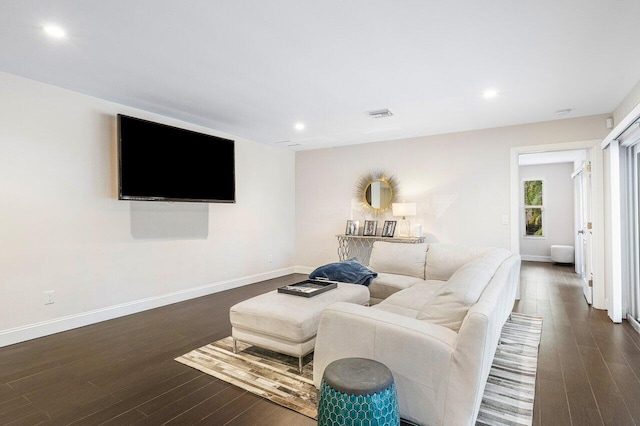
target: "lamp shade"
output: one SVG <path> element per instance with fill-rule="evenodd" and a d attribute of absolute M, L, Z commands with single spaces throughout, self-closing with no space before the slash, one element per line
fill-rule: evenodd
<path fill-rule="evenodd" d="M 416 203 L 392 203 L 393 216 L 400 216 L 404 217 L 409 216 L 416 216 Z"/>

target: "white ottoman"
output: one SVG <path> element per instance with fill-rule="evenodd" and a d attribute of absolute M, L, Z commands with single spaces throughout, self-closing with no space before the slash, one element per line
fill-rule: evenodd
<path fill-rule="evenodd" d="M 551 261 L 558 263 L 575 263 L 575 258 L 574 247 L 567 245 L 551 245 Z"/>
<path fill-rule="evenodd" d="M 236 348 L 236 341 L 240 341 L 281 353 L 299 358 L 299 368 L 302 372 L 302 358 L 314 350 L 317 331 L 320 317 L 324 308 L 336 302 L 348 302 L 363 305 L 367 305 L 369 301 L 369 290 L 365 285 L 338 283 L 337 288 L 310 298 L 280 293 L 275 290 L 246 300 L 235 305 L 230 308 L 230 319 L 232 326 L 232 336 L 234 340 L 234 352 Z"/>

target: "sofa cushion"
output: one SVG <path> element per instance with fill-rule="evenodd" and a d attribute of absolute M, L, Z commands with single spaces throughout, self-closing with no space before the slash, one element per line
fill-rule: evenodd
<path fill-rule="evenodd" d="M 479 261 L 484 262 L 490 273 L 492 277 L 505 260 L 512 256 L 512 252 L 506 249 L 500 248 L 492 248 L 489 252 L 479 259 Z"/>
<path fill-rule="evenodd" d="M 466 264 L 459 268 L 426 302 L 417 314 L 416 318 L 447 327 L 458 332 L 469 308 L 477 302 L 485 288 L 499 267 L 511 254 L 508 250 L 500 249 L 491 249 L 484 257 Z"/>
<path fill-rule="evenodd" d="M 376 241 L 373 245 L 369 263 L 369 267 L 378 273 L 397 274 L 409 276 L 425 280 L 425 265 L 426 253 L 428 249 L 428 244 L 394 243 Z"/>
<path fill-rule="evenodd" d="M 395 305 L 381 303 L 370 307 L 372 309 L 379 310 L 396 314 L 401 315 L 408 318 L 415 319 L 418 312 L 418 310 L 413 309 L 406 307 Z"/>
<path fill-rule="evenodd" d="M 469 247 L 435 243 L 431 243 L 426 254 L 425 280 L 441 280 L 446 281 L 462 266 L 487 254 L 492 249 L 483 247 Z"/>
<path fill-rule="evenodd" d="M 385 306 L 392 305 L 410 309 L 415 311 L 413 318 L 415 318 L 417 313 L 431 297 L 444 283 L 444 281 L 432 280 L 414 284 L 414 285 L 404 290 L 394 293 L 383 301 L 379 306 L 383 305 Z"/>
<path fill-rule="evenodd" d="M 370 295 L 372 299 L 385 299 L 397 292 L 413 286 L 415 284 L 424 282 L 424 280 L 410 276 L 386 273 L 379 272 L 377 278 L 373 280 L 369 286 Z"/>

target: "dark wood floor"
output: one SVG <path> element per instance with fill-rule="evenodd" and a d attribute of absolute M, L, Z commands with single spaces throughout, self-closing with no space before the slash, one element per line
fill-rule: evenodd
<path fill-rule="evenodd" d="M 230 334 L 227 309 L 234 303 L 284 284 L 301 280 L 301 274 L 281 278 L 121 318 L 0 349 L 0 424 L 25 425 L 45 424 L 120 425 L 132 424 L 277 425 L 314 425 L 314 421 L 174 361 L 175 357 Z M 585 303 L 575 275 L 570 268 L 545 264 L 525 263 L 523 267 L 524 298 L 516 306 L 516 311 L 541 314 L 544 318 L 544 328 L 540 350 L 534 421 L 536 425 L 640 424 L 640 336 L 627 324 L 613 325 L 604 312 L 591 309 Z"/>
<path fill-rule="evenodd" d="M 175 361 L 174 358 L 200 346 L 230 335 L 229 308 L 237 302 L 283 285 L 304 279 L 301 274 L 280 278 L 156 309 L 0 349 L 0 425 L 96 425 L 100 424 L 123 425 L 138 423 L 149 425 L 171 424 L 236 425 L 258 424 L 273 425 L 315 425 L 315 421 L 267 401 Z"/>
<path fill-rule="evenodd" d="M 588 307 L 583 297 L 579 279 L 571 267 L 529 262 L 523 264 L 521 279 L 524 286 L 524 297 L 516 304 L 515 311 L 541 315 L 543 319 L 543 330 L 539 355 L 534 412 L 534 425 L 629 425 L 640 424 L 640 335 L 625 321 L 621 324 L 613 324 L 608 318 L 606 312 Z"/>

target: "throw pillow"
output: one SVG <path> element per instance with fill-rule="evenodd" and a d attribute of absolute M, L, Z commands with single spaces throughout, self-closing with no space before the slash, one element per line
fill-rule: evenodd
<path fill-rule="evenodd" d="M 329 280 L 334 281 L 358 284 L 369 286 L 372 280 L 377 277 L 377 273 L 370 270 L 354 258 L 345 261 L 332 263 L 322 266 L 314 270 L 308 277 L 312 279 L 321 278 L 325 278 Z"/>

